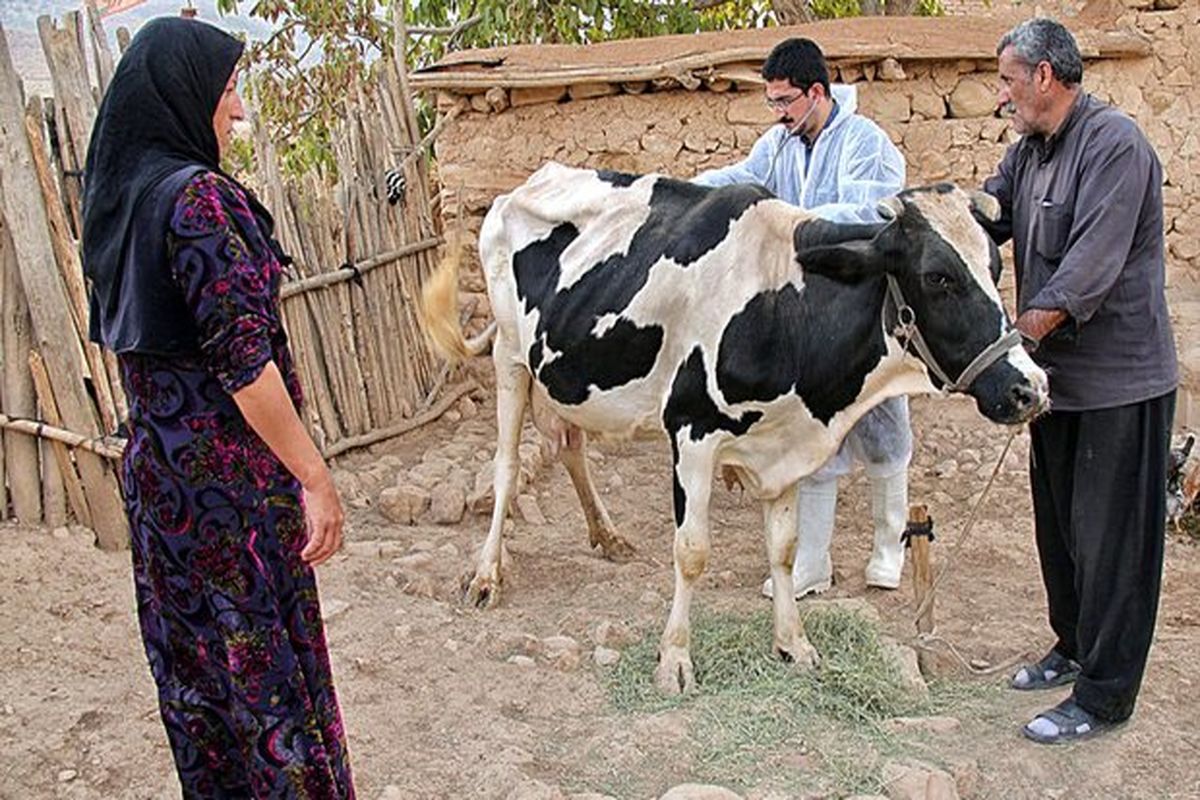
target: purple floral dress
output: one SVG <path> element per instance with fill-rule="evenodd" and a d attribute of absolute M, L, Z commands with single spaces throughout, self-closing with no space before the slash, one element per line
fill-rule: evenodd
<path fill-rule="evenodd" d="M 240 188 L 216 174 L 200 173 L 189 183 L 176 204 L 170 226 L 171 269 L 195 317 L 202 342 L 200 356 L 190 360 L 127 353 L 119 357 L 129 405 L 130 436 L 122 467 L 131 529 L 135 588 L 142 635 L 185 798 L 278 798 L 341 799 L 354 796 L 344 731 L 332 680 L 314 573 L 299 557 L 307 536 L 299 484 L 243 419 L 230 394 L 252 382 L 270 360 L 277 363 L 297 408 L 302 398 L 279 315 L 280 266 L 259 229 Z"/>

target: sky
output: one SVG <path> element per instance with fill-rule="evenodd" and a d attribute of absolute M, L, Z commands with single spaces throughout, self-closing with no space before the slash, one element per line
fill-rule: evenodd
<path fill-rule="evenodd" d="M 6 30 L 27 30 L 36 31 L 36 18 L 47 13 L 57 18 L 72 10 L 81 10 L 84 5 L 83 0 L 0 0 L 0 22 Z M 118 27 L 128 27 L 132 34 L 140 24 L 154 16 L 178 14 L 180 9 L 188 4 L 187 0 L 147 0 L 141 4 L 127 11 L 107 16 L 104 21 L 106 28 L 114 30 Z M 260 20 L 253 20 L 244 12 L 251 7 L 253 0 L 247 0 L 241 4 L 243 11 L 242 15 L 222 17 L 216 12 L 216 0 L 192 0 L 192 5 L 197 9 L 199 18 L 218 24 L 228 30 L 260 33 L 268 26 Z"/>
<path fill-rule="evenodd" d="M 50 78 L 37 32 L 37 18 L 44 14 L 59 19 L 67 12 L 82 10 L 84 6 L 83 0 L 0 0 L 0 24 L 6 34 L 14 63 L 25 84 L 27 94 L 50 94 Z M 114 53 L 116 52 L 115 31 L 124 26 L 132 35 L 146 21 L 156 16 L 175 15 L 188 4 L 188 0 L 147 0 L 132 9 L 105 17 L 103 23 Z M 270 26 L 263 20 L 251 17 L 247 12 L 255 0 L 245 0 L 241 3 L 242 13 L 238 15 L 222 16 L 216 12 L 216 0 L 191 0 L 199 18 L 212 23 L 232 33 L 245 33 L 251 38 L 265 38 L 270 32 Z"/>

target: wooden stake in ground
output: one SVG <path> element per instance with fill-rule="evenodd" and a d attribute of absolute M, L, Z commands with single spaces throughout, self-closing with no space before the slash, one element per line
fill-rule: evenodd
<path fill-rule="evenodd" d="M 912 555 L 911 559 L 915 602 L 918 612 L 915 622 L 918 635 L 917 650 L 919 668 L 924 676 L 943 676 L 955 673 L 960 666 L 951 653 L 928 646 L 921 646 L 921 638 L 933 635 L 936 628 L 934 616 L 934 575 L 931 556 L 931 543 L 934 539 L 933 523 L 924 504 L 910 505 L 909 517 L 904 537 Z"/>
<path fill-rule="evenodd" d="M 911 553 L 914 596 L 917 607 L 924 609 L 915 621 L 918 633 L 925 634 L 932 633 L 935 627 L 933 598 L 930 597 L 933 581 L 933 574 L 930 552 L 930 543 L 933 538 L 932 522 L 929 517 L 927 507 L 921 503 L 910 506 L 908 524 L 905 532 Z"/>

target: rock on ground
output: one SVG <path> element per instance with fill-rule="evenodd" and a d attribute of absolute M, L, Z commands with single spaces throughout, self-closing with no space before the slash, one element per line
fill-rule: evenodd
<path fill-rule="evenodd" d="M 741 796 L 726 788 L 714 785 L 700 784 L 690 784 L 682 784 L 672 788 L 662 795 L 660 800 L 743 800 Z"/>
<path fill-rule="evenodd" d="M 958 800 L 959 796 L 954 778 L 949 773 L 925 763 L 915 760 L 907 759 L 898 761 L 889 761 L 884 764 L 882 771 L 885 789 L 890 800 Z"/>

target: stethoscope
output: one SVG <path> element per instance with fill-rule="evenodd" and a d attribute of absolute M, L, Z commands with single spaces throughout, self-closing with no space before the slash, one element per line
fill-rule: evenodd
<path fill-rule="evenodd" d="M 788 142 L 795 138 L 798 138 L 802 126 L 816 109 L 816 102 L 811 102 L 808 110 L 794 126 L 788 134 L 777 147 L 772 157 L 766 178 L 765 183 L 770 183 L 773 178 L 775 168 L 779 157 Z"/>

